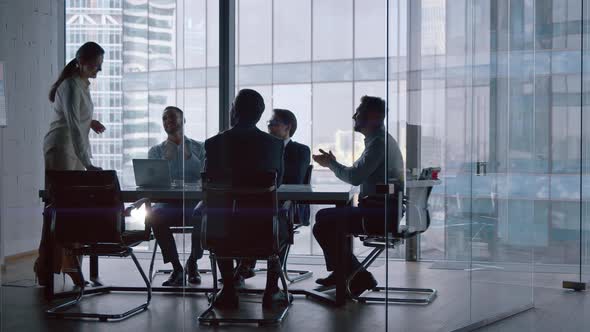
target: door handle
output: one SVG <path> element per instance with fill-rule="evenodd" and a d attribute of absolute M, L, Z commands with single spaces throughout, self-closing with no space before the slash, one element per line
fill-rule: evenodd
<path fill-rule="evenodd" d="M 476 161 L 476 175 L 479 176 L 483 176 L 487 175 L 487 162 L 478 161 L 477 163 Z"/>

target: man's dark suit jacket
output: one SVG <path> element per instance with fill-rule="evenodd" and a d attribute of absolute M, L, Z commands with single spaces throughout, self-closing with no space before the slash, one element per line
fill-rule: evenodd
<path fill-rule="evenodd" d="M 284 167 L 283 154 L 283 141 L 272 136 L 260 130 L 254 126 L 249 126 L 237 125 L 232 128 L 206 140 L 205 143 L 205 171 L 211 170 L 222 171 L 226 171 L 235 174 L 247 176 L 253 172 L 272 171 L 277 171 L 277 186 L 282 183 Z"/>
<path fill-rule="evenodd" d="M 310 163 L 310 157 L 311 153 L 309 147 L 291 140 L 285 145 L 284 154 L 285 172 L 284 174 L 283 183 L 288 184 L 303 184 L 306 171 Z"/>
<path fill-rule="evenodd" d="M 310 157 L 311 153 L 309 147 L 291 140 L 290 140 L 285 147 L 284 152 L 284 172 L 283 184 L 303 184 L 305 175 L 308 167 L 310 164 Z M 306 226 L 310 224 L 310 209 L 308 204 L 298 204 L 295 214 L 296 222 Z"/>

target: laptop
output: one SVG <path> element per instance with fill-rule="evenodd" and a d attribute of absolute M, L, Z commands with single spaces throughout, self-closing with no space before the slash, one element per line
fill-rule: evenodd
<path fill-rule="evenodd" d="M 169 164 L 168 160 L 156 159 L 134 159 L 132 160 L 136 184 L 139 187 L 156 187 L 167 188 L 171 186 L 171 180 Z"/>

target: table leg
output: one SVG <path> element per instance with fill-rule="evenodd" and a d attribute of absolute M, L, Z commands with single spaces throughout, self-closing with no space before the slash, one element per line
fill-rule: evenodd
<path fill-rule="evenodd" d="M 48 203 L 46 202 L 42 215 L 43 217 L 43 221 L 42 238 L 46 240 L 46 244 L 39 249 L 44 250 L 44 260 L 39 259 L 38 264 L 44 265 L 39 267 L 46 272 L 47 283 L 45 287 L 45 296 L 47 300 L 51 300 L 54 295 L 54 284 L 53 261 L 53 241 L 51 231 L 51 214 L 48 209 Z"/>
<path fill-rule="evenodd" d="M 90 279 L 92 283 L 93 286 L 96 287 L 102 286 L 104 285 L 100 282 L 99 275 L 99 267 L 98 256 L 90 256 Z"/>

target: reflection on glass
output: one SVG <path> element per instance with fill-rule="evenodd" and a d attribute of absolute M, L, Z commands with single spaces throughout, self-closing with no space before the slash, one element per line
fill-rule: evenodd
<path fill-rule="evenodd" d="M 339 160 L 350 165 L 362 151 L 362 136 L 353 134 L 351 117 L 361 95 L 388 96 L 390 134 L 399 141 L 405 158 L 408 148 L 406 124 L 421 125 L 420 150 L 421 167 L 440 166 L 442 183 L 434 189 L 430 199 L 431 227 L 420 239 L 421 260 L 434 261 L 432 269 L 457 276 L 456 282 L 473 286 L 460 305 L 462 311 L 448 327 L 487 317 L 531 302 L 532 262 L 536 273 L 548 272 L 558 263 L 567 273 L 576 273 L 580 257 L 579 222 L 583 217 L 585 231 L 590 225 L 587 221 L 587 134 L 580 132 L 580 92 L 588 90 L 586 67 L 580 67 L 578 22 L 587 20 L 578 1 L 466 1 L 422 0 L 419 6 L 409 0 L 389 1 L 391 19 L 385 23 L 384 1 L 374 0 L 284 1 L 250 0 L 237 2 L 237 78 L 239 88 L 252 87 L 264 96 L 267 108 L 259 127 L 265 131 L 272 107 L 289 108 L 298 116 L 299 126 L 295 139 L 317 149 L 332 150 Z M 103 13 L 101 8 L 79 8 L 80 1 L 67 1 L 66 54 L 69 59 L 84 40 L 95 39 L 106 47 L 104 77 L 92 87 L 95 112 L 108 129 L 102 137 L 91 137 L 98 166 L 118 170 L 123 184 L 133 184 L 131 158 L 145 158 L 149 147 L 164 139 L 159 120 L 164 106 L 175 104 L 182 106 L 187 115 L 187 134 L 200 141 L 217 133 L 219 126 L 217 67 L 218 61 L 218 1 L 147 1 L 127 0 Z M 303 228 L 293 250 L 297 253 L 318 254 L 309 228 Z M 491 288 L 497 290 L 497 297 L 479 307 L 467 307 L 469 298 L 476 300 Z M 339 183 L 328 170 L 314 169 L 313 183 Z M 89 25 L 79 14 L 108 15 L 110 24 Z M 386 23 L 389 30 L 389 73 L 385 73 Z M 584 263 L 590 259 L 586 230 L 582 242 Z M 580 216 L 580 196 L 585 198 Z"/>

